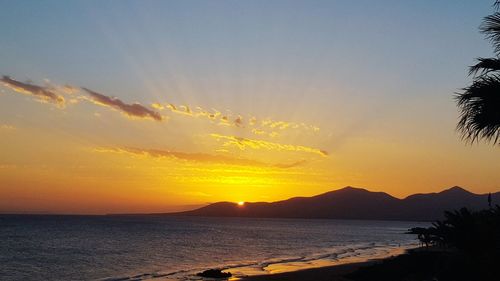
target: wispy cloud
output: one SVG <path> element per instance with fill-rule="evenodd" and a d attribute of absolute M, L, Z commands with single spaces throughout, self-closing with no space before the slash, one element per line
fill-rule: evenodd
<path fill-rule="evenodd" d="M 217 134 L 211 134 L 210 136 L 218 140 L 224 141 L 224 146 L 235 146 L 243 150 L 247 148 L 256 149 L 262 149 L 280 151 L 286 151 L 305 152 L 310 153 L 317 154 L 321 156 L 327 156 L 328 154 L 326 151 L 315 148 L 304 146 L 298 145 L 284 144 L 266 141 L 260 140 L 249 139 L 240 137 L 232 136 L 228 136 Z"/>
<path fill-rule="evenodd" d="M 6 124 L 0 124 L 0 130 L 14 130 L 15 128 L 14 126 Z"/>
<path fill-rule="evenodd" d="M 252 130 L 252 134 L 253 133 L 256 135 L 264 135 L 268 133 L 260 129 L 253 128 Z"/>
<path fill-rule="evenodd" d="M 277 129 L 281 130 L 290 129 L 301 129 L 310 131 L 317 132 L 321 129 L 320 128 L 316 126 L 307 124 L 302 122 L 302 123 L 291 122 L 283 121 L 278 121 L 271 119 L 265 119 L 260 122 L 260 126 L 263 128 Z"/>
<path fill-rule="evenodd" d="M 167 110 L 168 109 L 170 109 L 170 111 L 174 113 L 183 115 L 192 116 L 196 117 L 191 110 L 189 106 L 182 105 L 176 106 L 173 104 L 170 103 L 166 105 Z M 154 104 L 156 108 L 160 108 L 163 109 L 163 106 L 160 104 L 156 103 Z"/>
<path fill-rule="evenodd" d="M 96 104 L 104 106 L 108 106 L 117 110 L 121 112 L 130 117 L 143 118 L 150 118 L 154 120 L 159 121 L 163 120 L 163 117 L 159 113 L 148 108 L 138 103 L 128 104 L 115 97 L 110 97 L 93 91 L 86 88 L 81 88 L 88 93 L 91 101 Z"/>
<path fill-rule="evenodd" d="M 279 135 L 279 133 L 274 131 L 271 131 L 271 132 L 259 129 L 253 128 L 251 131 L 253 134 L 263 136 L 268 136 L 272 138 L 273 138 Z"/>
<path fill-rule="evenodd" d="M 153 149 L 149 149 L 125 147 L 113 147 L 109 148 L 105 147 L 94 148 L 95 152 L 128 154 L 136 156 L 143 156 L 155 158 L 169 158 L 194 162 L 205 163 L 221 164 L 239 166 L 269 167 L 281 168 L 285 169 L 294 167 L 305 164 L 306 160 L 302 160 L 292 163 L 283 163 L 273 164 L 249 159 L 232 157 L 230 156 L 202 153 L 191 153 L 174 151 Z"/>
<path fill-rule="evenodd" d="M 16 92 L 29 95 L 36 97 L 39 101 L 55 103 L 60 107 L 64 107 L 66 103 L 72 104 L 77 103 L 82 100 L 87 100 L 95 104 L 112 108 L 117 110 L 129 117 L 140 118 L 149 118 L 158 121 L 162 121 L 163 117 L 161 114 L 138 103 L 128 104 L 115 97 L 112 97 L 84 88 L 75 87 L 70 85 L 56 85 L 47 80 L 45 82 L 46 86 L 41 86 L 33 84 L 21 82 L 13 79 L 8 76 L 3 76 L 0 80 L 1 84 L 10 89 Z M 68 101 L 66 101 L 63 95 L 67 95 L 70 97 Z"/>
<path fill-rule="evenodd" d="M 0 80 L 0 84 L 19 93 L 30 95 L 35 97 L 40 101 L 48 102 L 56 104 L 61 108 L 68 104 L 74 104 L 85 99 L 97 105 L 104 106 L 117 110 L 129 117 L 136 118 L 146 118 L 158 121 L 162 121 L 167 117 L 159 113 L 165 109 L 174 114 L 192 118 L 198 118 L 207 120 L 214 124 L 227 127 L 235 127 L 248 130 L 254 134 L 259 136 L 272 138 L 278 135 L 281 135 L 284 130 L 295 130 L 299 132 L 306 131 L 319 132 L 319 127 L 300 122 L 300 123 L 276 120 L 268 118 L 264 119 L 260 119 L 252 115 L 248 115 L 234 114 L 230 109 L 223 112 L 213 108 L 208 110 L 198 106 L 194 107 L 187 105 L 176 105 L 172 103 L 152 103 L 150 108 L 139 103 L 125 103 L 121 99 L 96 92 L 84 87 L 76 87 L 69 85 L 62 86 L 54 84 L 47 80 L 43 86 L 18 81 L 7 76 L 3 76 Z"/>
<path fill-rule="evenodd" d="M 164 108 L 164 106 L 158 103 L 152 103 L 151 106 L 152 107 L 155 109 L 159 110 L 163 110 Z"/>
<path fill-rule="evenodd" d="M 216 121 L 216 124 L 224 126 L 232 126 L 242 128 L 252 128 L 253 133 L 260 135 L 265 135 L 274 136 L 279 133 L 275 131 L 291 130 L 289 129 L 308 131 L 319 132 L 320 128 L 316 126 L 307 124 L 302 122 L 300 123 L 284 121 L 280 121 L 268 118 L 259 120 L 254 116 L 245 117 L 240 114 L 233 114 L 229 112 L 225 113 L 215 109 L 207 110 L 199 106 L 193 107 L 186 105 L 176 105 L 172 103 L 154 103 L 150 105 L 157 110 L 162 110 L 166 109 L 176 114 L 196 118 L 204 118 L 212 121 Z"/>
<path fill-rule="evenodd" d="M 3 76 L 0 80 L 4 86 L 11 89 L 16 92 L 20 93 L 34 96 L 38 98 L 39 100 L 56 104 L 59 106 L 64 106 L 65 102 L 64 97 L 58 94 L 55 88 L 40 86 L 28 83 L 21 82 L 13 79 L 8 76 Z"/>
<path fill-rule="evenodd" d="M 286 164 L 276 164 L 275 167 L 282 168 L 290 168 L 300 166 L 306 163 L 308 161 L 304 160 L 300 160 L 292 163 Z"/>

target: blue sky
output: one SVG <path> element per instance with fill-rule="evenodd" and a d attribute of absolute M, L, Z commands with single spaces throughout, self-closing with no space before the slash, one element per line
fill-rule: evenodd
<path fill-rule="evenodd" d="M 45 1 L 3 1 L 0 21 L 2 73 L 34 79 L 50 78 L 72 83 L 117 88 L 115 79 L 124 84 L 122 94 L 129 95 L 143 89 L 144 76 L 156 83 L 162 84 L 165 79 L 175 80 L 175 75 L 181 75 L 195 84 L 205 84 L 229 81 L 242 84 L 252 78 L 260 82 L 270 78 L 296 80 L 321 85 L 337 81 L 350 87 L 361 79 L 377 88 L 395 80 L 412 88 L 428 84 L 454 82 L 458 89 L 463 83 L 466 66 L 472 64 L 474 57 L 491 54 L 490 47 L 477 31 L 481 18 L 492 11 L 491 1 L 383 1 L 376 4 L 370 1 Z M 170 84 L 166 90 L 173 90 Z"/>

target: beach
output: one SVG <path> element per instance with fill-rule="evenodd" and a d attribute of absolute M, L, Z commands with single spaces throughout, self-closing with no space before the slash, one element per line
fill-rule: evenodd
<path fill-rule="evenodd" d="M 363 267 L 369 266 L 377 263 L 379 261 L 373 260 L 371 261 L 343 264 L 300 270 L 291 272 L 287 272 L 272 274 L 251 276 L 232 280 L 253 281 L 262 281 L 266 280 L 275 281 L 299 281 L 297 280 L 306 281 L 345 281 L 352 280 L 345 277 L 347 275 Z"/>
<path fill-rule="evenodd" d="M 355 256 L 338 261 L 329 263 L 323 262 L 321 267 L 321 263 L 311 264 L 313 265 L 301 264 L 305 268 L 292 271 L 284 271 L 290 268 L 285 265 L 280 268 L 272 268 L 274 273 L 246 276 L 241 278 L 233 278 L 229 280 L 253 281 L 270 280 L 275 281 L 314 280 L 318 281 L 325 280 L 336 281 L 353 280 L 346 277 L 346 276 L 359 270 L 360 269 L 383 263 L 388 260 L 392 260 L 403 255 L 409 251 L 414 251 L 415 248 L 394 248 L 384 254 L 380 254 L 371 256 Z"/>
<path fill-rule="evenodd" d="M 424 248 L 412 248 L 402 252 L 397 255 L 393 255 L 382 258 L 356 262 L 348 262 L 336 265 L 274 274 L 250 276 L 238 279 L 232 279 L 230 280 L 253 281 L 310 281 L 354 281 L 393 280 L 424 280 L 431 278 L 437 274 L 436 267 L 432 266 L 440 263 L 446 259 L 447 253 L 441 249 L 436 247 Z"/>

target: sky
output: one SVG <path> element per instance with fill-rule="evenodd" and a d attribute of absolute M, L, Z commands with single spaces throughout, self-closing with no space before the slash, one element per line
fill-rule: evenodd
<path fill-rule="evenodd" d="M 17 1 L 3 0 L 0 14 L 0 213 L 75 213 L 90 214 L 177 211 L 219 201 L 275 201 L 297 196 L 309 196 L 348 186 L 386 192 L 399 198 L 415 193 L 438 192 L 457 184 L 475 193 L 500 192 L 500 166 L 498 147 L 483 142 L 471 145 L 463 142 L 455 129 L 459 114 L 452 96 L 470 83 L 467 70 L 475 58 L 492 56 L 492 47 L 477 30 L 482 18 L 493 12 L 492 1 L 380 1 L 375 5 L 370 1 Z"/>

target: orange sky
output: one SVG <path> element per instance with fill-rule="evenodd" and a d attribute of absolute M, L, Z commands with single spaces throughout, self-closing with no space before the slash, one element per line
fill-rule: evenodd
<path fill-rule="evenodd" d="M 214 108 L 207 114 L 199 107 L 190 111 L 180 105 L 176 106 L 181 113 L 168 108 L 143 106 L 153 110 L 162 116 L 161 120 L 130 115 L 121 108 L 95 102 L 80 89 L 70 93 L 59 93 L 66 101 L 63 106 L 51 101 L 40 103 L 37 96 L 11 87 L 4 80 L 2 100 L 31 114 L 13 113 L 13 122 L 2 125 L 0 144 L 2 154 L 0 199 L 3 212 L 97 213 L 120 212 L 156 212 L 186 209 L 216 201 L 274 201 L 296 196 L 309 196 L 350 185 L 386 192 L 401 198 L 413 193 L 438 191 L 453 185 L 461 185 L 474 192 L 483 193 L 498 190 L 499 167 L 494 154 L 497 148 L 486 145 L 467 146 L 460 142 L 450 128 L 448 134 L 439 134 L 440 127 L 432 123 L 430 116 L 413 121 L 412 128 L 408 127 L 404 118 L 387 126 L 382 120 L 377 128 L 340 142 L 334 128 L 340 125 L 323 122 L 311 123 L 318 120 L 297 119 L 282 121 L 247 113 L 219 113 Z M 454 116 L 442 117 L 451 129 L 454 124 Z"/>

